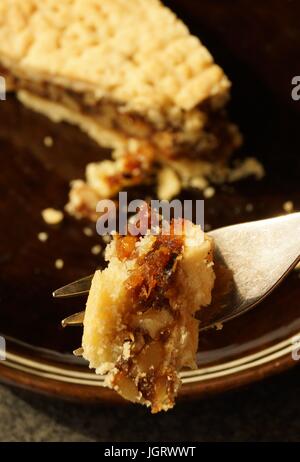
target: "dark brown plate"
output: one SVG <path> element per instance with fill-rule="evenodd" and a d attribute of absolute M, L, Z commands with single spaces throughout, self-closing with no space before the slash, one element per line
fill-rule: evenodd
<path fill-rule="evenodd" d="M 0 185 L 1 196 L 0 207 L 1 218 L 0 225 L 0 331 L 7 339 L 7 360 L 0 363 L 0 375 L 3 380 L 43 392 L 74 399 L 97 401 L 120 399 L 114 393 L 101 387 L 102 379 L 93 374 L 85 364 L 71 355 L 71 351 L 80 345 L 80 329 L 61 330 L 60 319 L 83 308 L 84 300 L 54 301 L 51 297 L 52 290 L 90 273 L 102 262 L 89 251 L 99 240 L 98 236 L 86 237 L 83 233 L 84 224 L 67 217 L 61 226 L 49 229 L 42 221 L 41 210 L 47 207 L 62 208 L 67 200 L 68 182 L 83 175 L 85 163 L 110 154 L 102 151 L 75 128 L 64 124 L 54 125 L 45 118 L 23 108 L 12 96 L 6 102 L 0 102 L 0 136 L 1 162 Z M 206 220 L 213 228 L 239 222 L 269 217 L 283 213 L 282 206 L 285 201 L 292 200 L 296 209 L 300 209 L 299 175 L 300 161 L 299 112 L 300 104 L 291 100 L 291 79 L 297 72 L 296 63 L 300 63 L 298 19 L 300 15 L 300 5 L 296 2 L 268 0 L 264 2 L 242 0 L 234 2 L 203 0 L 199 1 L 171 1 L 173 7 L 202 39 L 233 81 L 231 117 L 238 122 L 245 136 L 245 144 L 239 156 L 254 155 L 264 163 L 267 173 L 264 181 L 247 180 L 234 186 L 219 189 L 214 197 L 206 202 Z M 212 331 L 201 334 L 199 349 L 199 370 L 183 373 L 182 395 L 202 395 L 239 386 L 296 364 L 291 355 L 294 336 L 300 332 L 300 273 L 294 271 L 282 285 L 263 303 L 253 311 L 225 326 L 222 331 Z M 49 232 L 49 239 L 45 244 L 38 241 L 37 234 L 42 231 Z M 58 257 L 65 261 L 64 270 L 57 270 L 53 264 Z M 54 138 L 54 146 L 48 149 L 43 142 L 46 135 Z M 253 204 L 253 211 L 249 211 L 247 204 Z M 186 196 L 196 196 L 191 191 Z"/>

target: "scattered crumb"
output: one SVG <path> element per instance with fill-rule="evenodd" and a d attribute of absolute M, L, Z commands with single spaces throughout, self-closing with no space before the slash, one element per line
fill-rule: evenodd
<path fill-rule="evenodd" d="M 196 189 L 198 189 L 202 191 L 206 188 L 208 187 L 208 181 L 202 176 L 196 176 L 198 177 L 193 177 L 190 181 L 190 186 Z"/>
<path fill-rule="evenodd" d="M 46 242 L 47 241 L 49 236 L 48 233 L 44 232 L 40 232 L 38 235 L 38 239 L 42 242 Z"/>
<path fill-rule="evenodd" d="M 257 159 L 253 158 L 247 158 L 237 166 L 230 171 L 228 177 L 228 182 L 233 182 L 238 181 L 249 176 L 253 176 L 258 180 L 264 177 L 265 173 L 264 169 L 261 163 Z"/>
<path fill-rule="evenodd" d="M 83 230 L 83 233 L 88 237 L 89 237 L 93 236 L 93 232 L 91 228 L 87 227 L 86 226 Z"/>
<path fill-rule="evenodd" d="M 91 252 L 94 255 L 98 255 L 101 253 L 102 247 L 100 245 L 96 245 L 92 247 Z"/>
<path fill-rule="evenodd" d="M 254 207 L 252 203 L 248 203 L 245 208 L 246 212 L 252 212 L 254 209 Z"/>
<path fill-rule="evenodd" d="M 62 259 L 58 259 L 55 261 L 55 265 L 56 269 L 60 270 L 61 269 L 64 267 L 64 261 Z"/>
<path fill-rule="evenodd" d="M 50 225 L 54 225 L 58 224 L 63 220 L 64 216 L 64 215 L 62 211 L 51 208 L 46 208 L 48 209 L 45 209 L 41 212 L 42 214 L 43 219 L 46 223 Z"/>
<path fill-rule="evenodd" d="M 181 183 L 176 173 L 173 169 L 168 167 L 164 167 L 158 174 L 158 178 L 157 179 L 158 183 L 157 192 L 158 198 L 161 200 L 169 200 L 180 193 L 181 189 Z"/>
<path fill-rule="evenodd" d="M 46 136 L 43 141 L 44 141 L 44 145 L 47 147 L 52 147 L 54 143 L 53 138 L 50 136 Z"/>
<path fill-rule="evenodd" d="M 221 323 L 216 323 L 214 326 L 217 331 L 219 331 L 223 329 L 223 324 Z"/>
<path fill-rule="evenodd" d="M 105 244 L 106 242 L 106 244 L 110 243 L 111 239 L 110 235 L 106 234 L 107 235 L 103 235 L 102 238 Z"/>
<path fill-rule="evenodd" d="M 283 205 L 283 209 L 286 213 L 290 213 L 293 212 L 294 208 L 294 205 L 292 201 L 286 201 Z"/>
<path fill-rule="evenodd" d="M 207 199 L 212 198 L 215 194 L 215 190 L 212 186 L 208 186 L 210 187 L 205 188 L 203 192 L 204 197 Z"/>

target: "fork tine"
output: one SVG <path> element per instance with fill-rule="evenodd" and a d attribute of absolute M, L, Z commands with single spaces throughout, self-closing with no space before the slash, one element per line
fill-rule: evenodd
<path fill-rule="evenodd" d="M 85 311 L 84 311 L 77 313 L 70 316 L 66 318 L 62 321 L 62 327 L 76 326 L 80 326 L 83 324 Z"/>
<path fill-rule="evenodd" d="M 93 275 L 92 275 L 85 277 L 69 284 L 54 291 L 53 293 L 53 297 L 56 298 L 65 298 L 74 297 L 82 295 L 88 294 L 90 288 Z"/>

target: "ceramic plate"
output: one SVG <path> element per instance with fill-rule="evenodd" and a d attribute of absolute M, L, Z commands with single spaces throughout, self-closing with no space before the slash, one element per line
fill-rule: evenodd
<path fill-rule="evenodd" d="M 81 329 L 63 330 L 60 326 L 61 319 L 83 308 L 85 299 L 54 301 L 51 296 L 53 290 L 71 281 L 89 274 L 102 263 L 100 256 L 91 254 L 91 248 L 100 242 L 96 234 L 90 237 L 84 235 L 83 228 L 88 225 L 66 217 L 61 226 L 49 229 L 41 219 L 41 211 L 47 207 L 61 208 L 66 204 L 69 180 L 83 176 L 85 163 L 109 156 L 109 152 L 102 151 L 75 128 L 66 124 L 56 125 L 44 118 L 22 107 L 12 96 L 0 103 L 0 147 L 1 159 L 0 182 L 1 199 L 0 204 L 0 332 L 7 340 L 7 360 L 0 362 L 0 376 L 5 381 L 46 393 L 77 400 L 102 401 L 120 401 L 116 394 L 102 387 L 102 379 L 91 372 L 83 361 L 72 356 L 71 352 L 80 345 Z M 296 210 L 300 209 L 299 173 L 300 169 L 299 104 L 291 99 L 291 80 L 297 71 L 295 64 L 300 61 L 298 42 L 300 38 L 298 23 L 300 5 L 296 2 L 253 1 L 239 0 L 233 11 L 226 2 L 196 1 L 172 1 L 172 6 L 189 25 L 194 33 L 200 36 L 233 81 L 232 101 L 230 108 L 231 118 L 238 123 L 245 137 L 244 146 L 237 157 L 255 156 L 265 165 L 266 173 L 264 180 L 257 182 L 253 179 L 217 189 L 214 197 L 205 202 L 206 224 L 214 228 L 240 222 L 270 217 L 283 214 L 283 202 L 292 201 Z M 252 312 L 225 325 L 222 331 L 207 331 L 200 336 L 197 370 L 184 372 L 181 396 L 201 396 L 240 386 L 297 364 L 292 358 L 295 337 L 300 331 L 300 272 L 294 271 L 272 295 Z M 44 243 L 38 241 L 37 234 L 44 231 L 48 232 L 50 238 Z M 64 269 L 55 269 L 55 261 L 60 258 L 64 260 Z M 48 135 L 54 140 L 53 147 L 47 147 L 43 141 Z M 184 197 L 199 197 L 194 191 L 187 191 Z"/>

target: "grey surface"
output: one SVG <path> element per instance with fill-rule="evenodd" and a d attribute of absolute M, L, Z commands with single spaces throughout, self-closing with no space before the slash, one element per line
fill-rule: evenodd
<path fill-rule="evenodd" d="M 0 386 L 0 441 L 75 441 L 130 442 L 134 441 L 159 442 L 206 441 L 210 442 L 225 441 L 300 441 L 300 368 L 297 367 L 287 373 L 271 378 L 247 388 L 208 399 L 178 404 L 174 410 L 166 414 L 151 416 L 147 410 L 133 405 L 121 407 L 101 407 L 85 406 L 42 397 L 25 391 Z"/>

